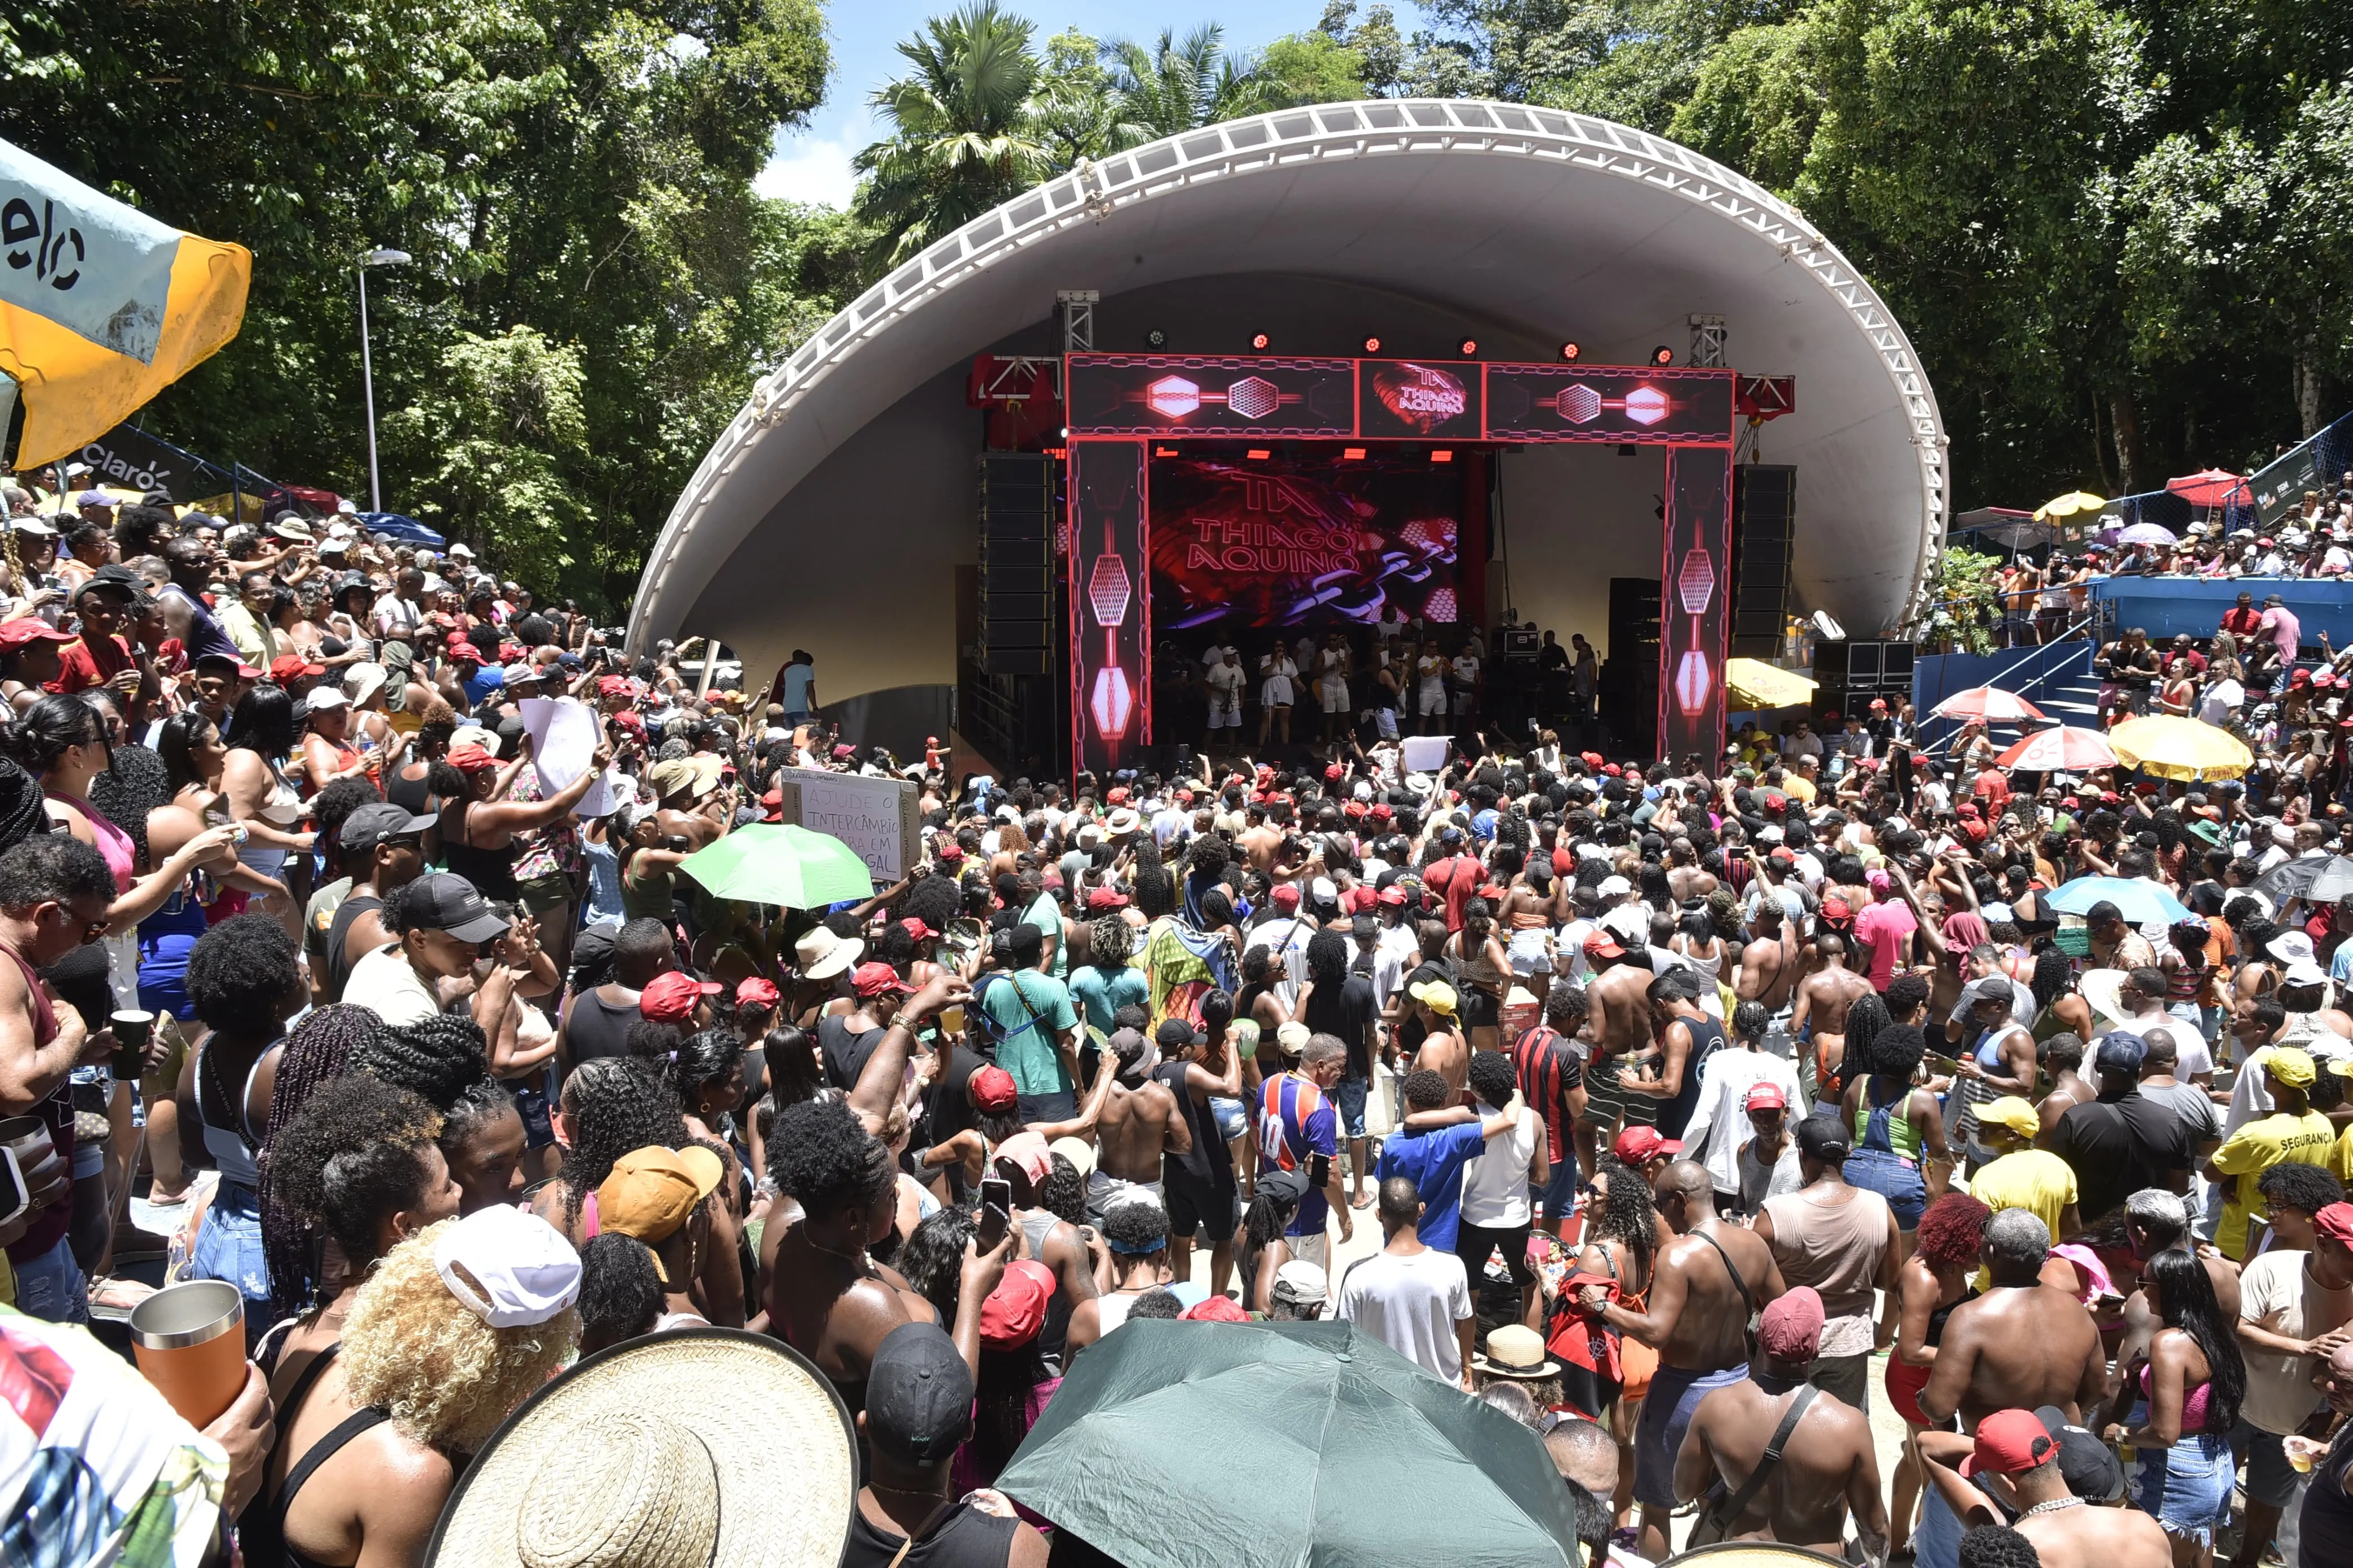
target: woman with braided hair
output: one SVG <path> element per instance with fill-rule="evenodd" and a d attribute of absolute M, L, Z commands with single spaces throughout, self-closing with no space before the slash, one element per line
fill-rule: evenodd
<path fill-rule="evenodd" d="M 478 1024 L 461 1016 L 440 1013 L 397 1028 L 382 1030 L 353 1051 L 352 1068 L 417 1093 L 446 1116 L 439 1148 L 462 1193 L 461 1214 L 518 1201 L 522 1194 L 521 1163 L 526 1137 L 522 1120 L 506 1089 L 490 1075 L 485 1037 Z"/>
<path fill-rule="evenodd" d="M 329 1079 L 324 1089 L 273 1129 L 265 1163 L 272 1199 L 315 1240 L 303 1246 L 323 1261 L 313 1273 L 311 1291 L 272 1332 L 280 1343 L 261 1349 L 262 1363 L 277 1375 L 297 1375 L 311 1357 L 340 1339 L 353 1299 L 376 1262 L 399 1241 L 459 1212 L 459 1193 L 437 1142 L 446 1129 L 442 1114 L 415 1093 L 357 1072 Z"/>
<path fill-rule="evenodd" d="M 353 1049 L 383 1029 L 382 1022 L 368 1009 L 338 1004 L 311 1011 L 289 1034 L 276 1067 L 259 1186 L 263 1248 L 272 1284 L 271 1317 L 281 1321 L 305 1310 L 334 1285 L 312 1258 L 318 1237 L 310 1224 L 277 1193 L 278 1181 L 269 1153 L 281 1128 L 292 1121 L 323 1084 L 344 1074 Z"/>

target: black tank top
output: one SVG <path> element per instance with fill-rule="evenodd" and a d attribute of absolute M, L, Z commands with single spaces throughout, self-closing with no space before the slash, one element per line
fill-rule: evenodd
<path fill-rule="evenodd" d="M 595 988 L 574 997 L 565 1023 L 565 1037 L 571 1059 L 575 1065 L 594 1058 L 628 1055 L 627 1031 L 642 1015 L 637 1003 L 617 1007 L 603 1001 Z"/>
<path fill-rule="evenodd" d="M 1185 1062 L 1164 1063 L 1153 1075 L 1173 1094 L 1192 1134 L 1192 1150 L 1185 1154 L 1164 1153 L 1164 1163 L 1169 1171 L 1181 1170 L 1187 1176 L 1217 1189 L 1230 1189 L 1234 1184 L 1230 1149 L 1218 1130 L 1210 1106 L 1195 1101 L 1187 1086 Z"/>
<path fill-rule="evenodd" d="M 995 1517 L 959 1500 L 913 1540 L 884 1531 L 869 1521 L 862 1509 L 853 1509 L 853 1529 L 842 1558 L 842 1568 L 1006 1568 L 1019 1520 Z"/>
<path fill-rule="evenodd" d="M 502 848 L 484 848 L 459 842 L 453 837 L 444 834 L 443 849 L 448 870 L 467 879 L 486 900 L 514 900 L 520 897 L 520 888 L 512 871 L 522 847 L 512 841 Z"/>
<path fill-rule="evenodd" d="M 349 931 L 360 914 L 383 908 L 383 900 L 374 894 L 355 893 L 348 898 L 338 907 L 326 937 L 326 960 L 327 980 L 325 994 L 329 1004 L 339 1002 L 347 984 L 352 966 L 346 956 L 346 945 Z"/>
<path fill-rule="evenodd" d="M 1679 1089 L 1674 1097 L 1658 1101 L 1655 1127 L 1663 1138 L 1680 1139 L 1695 1111 L 1700 1090 L 1702 1068 L 1709 1057 L 1725 1045 L 1727 1037 L 1723 1026 L 1709 1016 L 1683 1018 L 1692 1038 L 1692 1047 L 1683 1065 Z"/>
<path fill-rule="evenodd" d="M 400 805 L 413 815 L 430 815 L 433 802 L 428 774 L 411 779 L 402 776 L 403 770 L 396 769 L 385 781 L 384 794 L 389 803 Z"/>
<path fill-rule="evenodd" d="M 277 1493 L 248 1510 L 239 1527 L 239 1545 L 248 1568 L 326 1568 L 285 1542 L 284 1523 L 292 1501 L 313 1474 L 348 1443 L 389 1418 L 385 1411 L 372 1407 L 356 1411 L 311 1447 L 290 1470 Z M 320 1352 L 299 1377 L 278 1413 L 280 1433 L 288 1431 L 315 1384 L 340 1354 L 339 1341 Z"/>

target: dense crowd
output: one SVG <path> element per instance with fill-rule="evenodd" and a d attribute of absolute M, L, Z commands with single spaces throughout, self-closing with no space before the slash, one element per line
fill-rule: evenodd
<path fill-rule="evenodd" d="M 1526 1429 L 1556 1468 L 1595 1561 L 1654 1562 L 1699 1541 L 1747 1538 L 1977 1568 L 2353 1563 L 2353 899 L 2330 892 L 2347 826 L 2305 772 L 2187 785 L 2105 773 L 2010 777 L 1972 743 L 1926 756 L 1901 710 L 1858 722 L 1867 742 L 1790 750 L 1746 735 L 1715 769 L 1494 741 L 1462 710 L 1443 769 L 1415 773 L 1377 725 L 1287 767 L 1241 759 L 1052 782 L 1001 778 L 839 741 L 800 656 L 763 700 L 689 679 L 666 647 L 626 660 L 569 607 L 333 517 L 251 527 L 84 495 L 61 536 L 37 482 L 9 536 L 0 647 L 0 1107 L 29 1203 L 0 1225 L 9 1261 L 0 1360 L 24 1385 L 112 1387 L 78 1323 L 136 1300 L 128 1208 L 172 1216 L 171 1277 L 235 1285 L 252 1360 L 246 1394 L 204 1432 L 16 1405 L 32 1436 L 17 1517 L 58 1521 L 48 1562 L 97 1561 L 132 1539 L 268 1565 L 480 1560 L 608 1564 L 728 1560 L 709 1543 L 789 1496 L 756 1401 L 790 1380 L 743 1343 L 789 1345 L 855 1420 L 851 1564 L 1109 1562 L 995 1486 L 1078 1363 L 1116 1355 L 1131 1322 L 1344 1322 Z M 923 834 L 903 878 L 849 903 L 810 910 L 717 900 L 682 866 L 739 827 L 777 816 L 786 766 L 913 780 Z M 542 769 L 543 698 L 591 710 L 591 754 Z M 1908 1431 L 1884 1471 L 1868 1415 L 1883 1399 Z M 2111 880 L 2080 916 L 2052 900 L 2083 876 Z M 649 1368 L 633 1403 L 596 1394 L 629 1368 Z"/>

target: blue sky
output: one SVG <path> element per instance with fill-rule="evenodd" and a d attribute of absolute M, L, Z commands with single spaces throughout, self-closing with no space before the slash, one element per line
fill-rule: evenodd
<path fill-rule="evenodd" d="M 927 16 L 952 8 L 955 0 L 920 5 L 911 0 L 828 0 L 825 9 L 835 66 L 824 103 L 813 113 L 806 129 L 779 131 L 772 160 L 756 183 L 761 193 L 803 202 L 845 205 L 852 191 L 851 156 L 881 134 L 866 106 L 871 91 L 904 64 L 893 46 L 914 32 Z M 1182 34 L 1208 20 L 1224 22 L 1229 48 L 1255 49 L 1282 36 L 1312 27 L 1322 16 L 1323 0 L 1062 0 L 1012 1 L 1009 7 L 1037 22 L 1039 40 L 1074 26 L 1098 38 L 1154 39 L 1164 27 Z M 1401 31 L 1410 32 L 1416 12 L 1409 3 L 1395 5 Z"/>

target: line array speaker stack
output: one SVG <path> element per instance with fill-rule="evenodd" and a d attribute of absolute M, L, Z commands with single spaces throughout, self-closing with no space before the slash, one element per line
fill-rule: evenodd
<path fill-rule="evenodd" d="M 1822 641 L 1815 647 L 1812 674 L 1818 685 L 1814 704 L 1823 711 L 1844 711 L 1849 706 L 1864 707 L 1874 697 L 1887 697 L 1891 709 L 1897 695 L 1910 695 L 1917 645 L 1910 641 Z"/>
<path fill-rule="evenodd" d="M 1597 694 L 1602 726 L 1620 746 L 1646 756 L 1655 747 L 1657 724 L 1661 586 L 1657 579 L 1612 577 L 1609 581 L 1608 658 L 1600 669 Z"/>
<path fill-rule="evenodd" d="M 1053 597 L 1053 489 L 1050 459 L 1039 453 L 985 453 L 978 458 L 979 563 L 979 651 L 982 668 L 990 675 L 1042 675 L 1051 672 L 1050 651 L 1055 622 Z"/>
<path fill-rule="evenodd" d="M 1731 548 L 1735 567 L 1732 595 L 1731 656 L 1772 659 L 1780 654 L 1791 589 L 1796 471 L 1793 466 L 1748 464 L 1735 467 Z"/>

